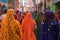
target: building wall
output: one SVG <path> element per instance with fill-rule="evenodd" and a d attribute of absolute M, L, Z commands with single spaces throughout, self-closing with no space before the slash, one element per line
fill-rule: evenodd
<path fill-rule="evenodd" d="M 8 4 L 12 4 L 12 9 L 15 9 L 15 0 L 8 0 Z"/>
<path fill-rule="evenodd" d="M 44 10 L 44 8 L 45 0 L 41 0 L 42 4 L 43 4 L 42 9 L 43 12 Z"/>
<path fill-rule="evenodd" d="M 4 8 L 2 4 L 3 10 L 7 10 L 8 9 L 7 4 L 8 4 L 8 0 L 0 0 L 1 3 L 5 4 L 5 6 Z"/>
<path fill-rule="evenodd" d="M 25 0 L 25 2 L 30 3 L 28 2 L 32 2 L 32 0 Z"/>
<path fill-rule="evenodd" d="M 15 10 L 20 8 L 19 0 L 9 0 L 9 2 L 7 3 L 12 4 L 12 8 L 15 9 Z"/>
<path fill-rule="evenodd" d="M 50 7 L 50 0 L 46 0 L 46 8 Z"/>
<path fill-rule="evenodd" d="M 16 10 L 20 8 L 19 0 L 15 0 L 15 6 Z"/>
<path fill-rule="evenodd" d="M 19 8 L 19 0 L 0 0 L 0 2 L 3 2 L 8 4 L 12 4 L 12 7 L 9 8 L 15 9 Z"/>
<path fill-rule="evenodd" d="M 50 8 L 50 4 L 51 0 L 42 0 L 44 9 L 45 10 L 46 8 Z"/>
<path fill-rule="evenodd" d="M 24 4 L 24 11 L 28 11 L 33 10 L 29 8 L 33 5 L 32 1 L 33 3 L 33 0 L 23 0 L 25 1 Z"/>

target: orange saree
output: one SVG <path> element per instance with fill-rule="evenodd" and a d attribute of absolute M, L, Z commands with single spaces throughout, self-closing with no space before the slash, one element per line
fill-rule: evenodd
<path fill-rule="evenodd" d="M 32 17 L 31 13 L 27 13 L 25 17 L 22 22 L 22 26 L 23 34 L 23 40 L 36 40 L 36 38 L 34 32 L 36 23 L 34 19 Z"/>
<path fill-rule="evenodd" d="M 1 40 L 22 40 L 22 32 L 19 22 L 15 20 L 14 15 L 15 15 L 15 11 L 13 9 L 9 9 L 7 12 L 6 18 L 2 21 L 1 34 Z"/>

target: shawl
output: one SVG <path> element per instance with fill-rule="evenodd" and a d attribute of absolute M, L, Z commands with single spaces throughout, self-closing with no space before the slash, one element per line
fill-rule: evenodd
<path fill-rule="evenodd" d="M 46 10 L 44 14 L 46 18 L 47 17 L 53 19 L 54 17 L 54 13 L 50 10 Z"/>
<path fill-rule="evenodd" d="M 28 14 L 27 12 L 22 22 L 22 26 L 23 34 L 23 40 L 36 40 L 36 38 L 34 32 L 36 23 L 34 19 L 32 18 L 32 14 L 28 12 Z"/>
<path fill-rule="evenodd" d="M 2 22 L 1 33 L 1 37 L 0 35 L 1 40 L 22 40 L 22 28 L 20 26 L 19 22 L 15 20 L 14 15 L 15 15 L 15 11 L 13 9 L 9 9 L 7 12 L 6 17 Z"/>

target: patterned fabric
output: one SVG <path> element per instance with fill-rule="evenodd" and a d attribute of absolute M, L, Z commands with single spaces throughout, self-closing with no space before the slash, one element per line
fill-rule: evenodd
<path fill-rule="evenodd" d="M 22 22 L 22 26 L 23 34 L 23 40 L 36 40 L 36 38 L 34 32 L 36 23 L 32 17 L 32 14 L 28 12 Z"/>
<path fill-rule="evenodd" d="M 22 40 L 22 30 L 18 21 L 16 21 L 14 17 L 15 13 L 13 9 L 9 9 L 7 12 L 6 17 L 2 22 L 1 33 L 0 40 Z"/>
<path fill-rule="evenodd" d="M 54 15 L 52 11 L 48 10 L 46 10 L 45 13 L 44 17 L 45 15 L 45 17 L 43 21 L 41 23 L 41 29 L 40 36 L 40 40 L 58 40 L 59 36 L 59 24 L 56 20 L 52 19 L 54 18 Z"/>
<path fill-rule="evenodd" d="M 59 34 L 59 26 L 57 21 L 53 20 L 52 20 L 48 22 L 42 22 L 41 28 L 40 39 L 41 40 L 58 40 Z"/>

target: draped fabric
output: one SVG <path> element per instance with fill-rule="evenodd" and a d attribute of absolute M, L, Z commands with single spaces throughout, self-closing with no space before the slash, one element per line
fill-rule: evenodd
<path fill-rule="evenodd" d="M 59 24 L 56 19 L 55 21 L 54 18 L 54 13 L 52 11 L 46 10 L 45 13 L 44 17 L 45 15 L 45 17 L 43 21 L 41 23 L 41 27 L 40 36 L 40 40 L 58 40 L 59 36 Z"/>
<path fill-rule="evenodd" d="M 36 38 L 34 32 L 36 23 L 34 19 L 32 18 L 32 14 L 28 12 L 22 22 L 22 26 L 23 34 L 23 40 L 36 40 Z"/>
<path fill-rule="evenodd" d="M 18 21 L 16 21 L 14 17 L 15 13 L 16 12 L 12 9 L 9 9 L 7 12 L 6 17 L 2 22 L 1 33 L 0 40 L 22 40 L 22 30 Z"/>
<path fill-rule="evenodd" d="M 53 20 L 52 20 L 48 22 L 43 21 L 41 25 L 41 29 L 40 36 L 40 40 L 58 40 L 59 38 L 59 25 L 57 21 Z"/>

